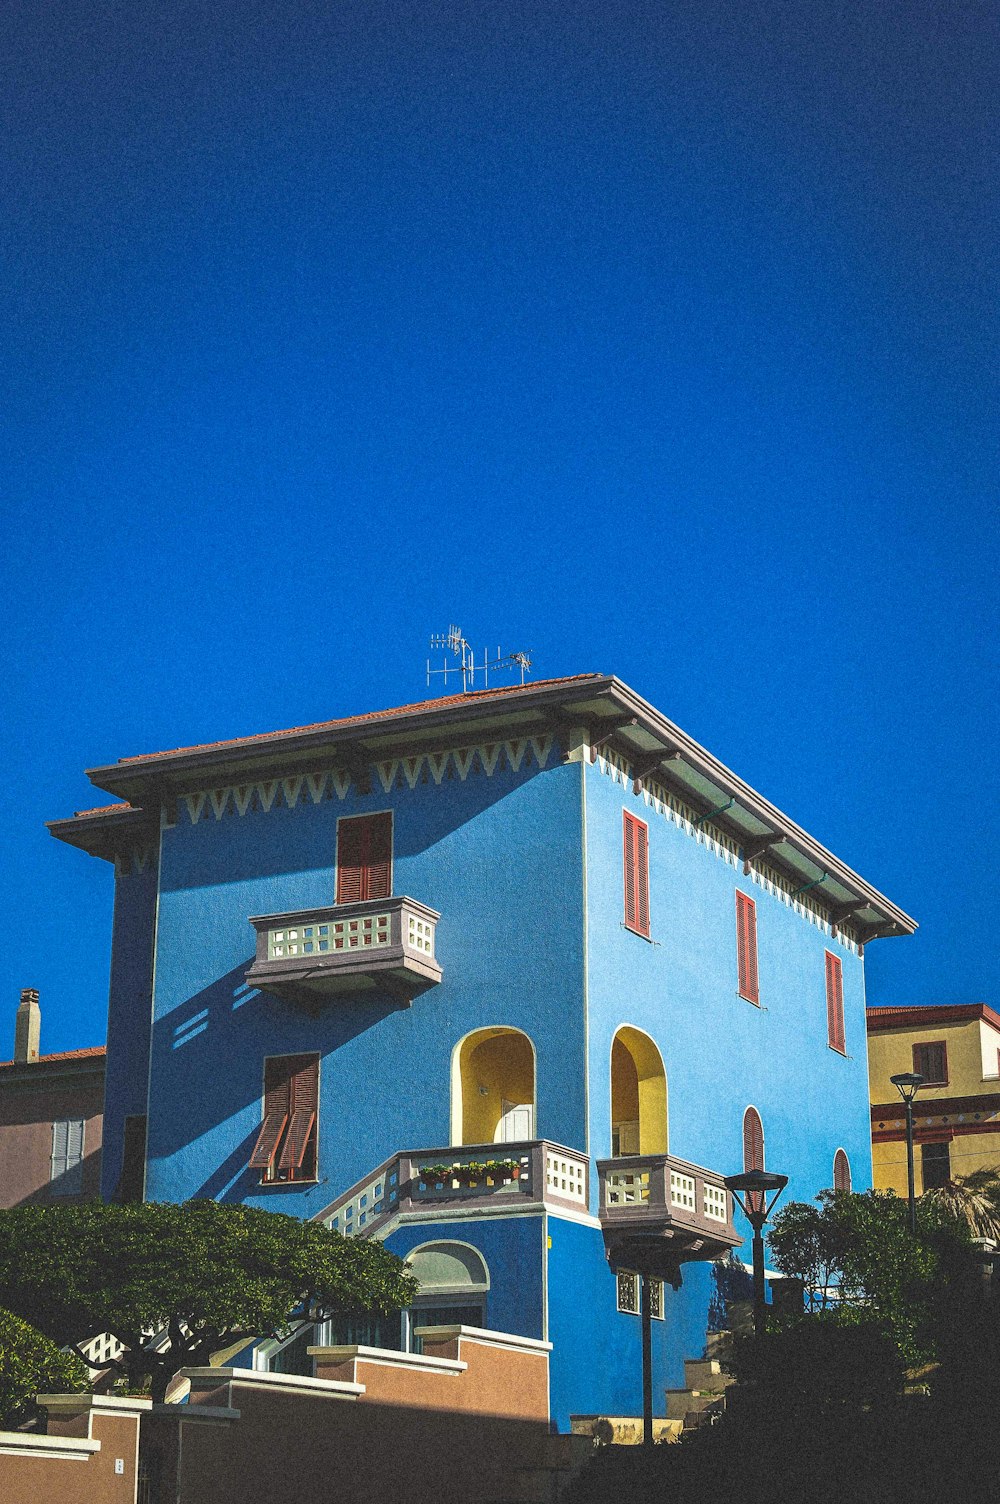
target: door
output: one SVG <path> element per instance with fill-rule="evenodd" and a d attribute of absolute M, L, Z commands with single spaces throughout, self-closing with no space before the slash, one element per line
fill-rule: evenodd
<path fill-rule="evenodd" d="M 502 1143 L 530 1141 L 533 1137 L 533 1109 L 531 1104 L 515 1104 L 503 1099 L 502 1104 L 502 1112 L 493 1141 Z"/>

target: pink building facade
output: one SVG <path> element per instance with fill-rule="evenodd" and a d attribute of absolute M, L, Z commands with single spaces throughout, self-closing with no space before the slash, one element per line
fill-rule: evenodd
<path fill-rule="evenodd" d="M 39 1053 L 40 1017 L 37 992 L 25 989 L 17 1013 L 14 1059 L 0 1062 L 0 1207 L 9 1208 L 26 1202 L 58 1204 L 99 1198 L 104 1094 L 105 1050 L 103 1046 L 46 1055 Z"/>

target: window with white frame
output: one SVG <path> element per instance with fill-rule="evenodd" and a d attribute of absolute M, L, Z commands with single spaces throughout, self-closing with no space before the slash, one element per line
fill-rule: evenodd
<path fill-rule="evenodd" d="M 635 1315 L 641 1314 L 640 1276 L 636 1272 L 622 1269 L 617 1272 L 617 1308 L 619 1312 Z M 663 1320 L 663 1282 L 659 1280 L 650 1280 L 650 1314 L 652 1319 Z"/>
<path fill-rule="evenodd" d="M 52 1125 L 52 1142 L 50 1168 L 50 1193 L 54 1196 L 75 1196 L 83 1193 L 83 1167 L 85 1132 L 85 1119 L 70 1119 L 54 1121 Z"/>

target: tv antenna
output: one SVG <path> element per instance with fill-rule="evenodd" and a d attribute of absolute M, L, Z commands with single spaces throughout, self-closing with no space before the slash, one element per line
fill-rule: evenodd
<path fill-rule="evenodd" d="M 528 653 L 517 651 L 502 654 L 499 644 L 493 658 L 484 650 L 481 661 L 477 663 L 474 649 L 462 634 L 461 627 L 450 625 L 447 632 L 430 636 L 431 649 L 441 649 L 455 661 L 450 661 L 446 656 L 441 668 L 432 668 L 428 657 L 426 668 L 428 688 L 434 676 L 442 676 L 447 687 L 448 676 L 462 675 L 462 693 L 467 693 L 476 688 L 476 675 L 481 673 L 483 688 L 489 688 L 489 672 L 519 672 L 522 686 L 532 666 L 532 661 Z"/>

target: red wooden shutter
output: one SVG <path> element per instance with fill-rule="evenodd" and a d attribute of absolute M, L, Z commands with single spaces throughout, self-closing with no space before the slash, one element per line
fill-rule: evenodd
<path fill-rule="evenodd" d="M 940 1042 L 919 1044 L 913 1046 L 913 1066 L 914 1072 L 922 1075 L 927 1085 L 937 1085 L 948 1084 L 946 1043 Z"/>
<path fill-rule="evenodd" d="M 340 819 L 338 830 L 336 901 L 339 904 L 388 897 L 391 893 L 392 823 L 391 811 L 376 815 Z"/>
<path fill-rule="evenodd" d="M 265 1059 L 265 1073 L 264 1116 L 262 1125 L 249 1162 L 249 1168 L 262 1170 L 266 1177 L 270 1175 L 281 1137 L 289 1118 L 291 1088 L 288 1062 L 291 1057 L 278 1056 Z"/>
<path fill-rule="evenodd" d="M 624 810 L 623 817 L 625 918 L 626 926 L 641 934 L 648 936 L 649 932 L 648 833 L 647 826 L 642 822 Z"/>
<path fill-rule="evenodd" d="M 739 978 L 738 989 L 740 995 L 755 1004 L 759 1004 L 756 922 L 755 902 L 745 894 L 736 892 L 737 918 L 738 970 Z"/>
<path fill-rule="evenodd" d="M 764 1170 L 764 1141 L 762 1123 L 759 1115 L 754 1107 L 749 1107 L 745 1113 L 743 1123 L 743 1148 L 744 1170 Z M 748 1193 L 748 1204 L 755 1210 L 761 1210 L 763 1206 L 764 1194 L 760 1192 Z"/>
<path fill-rule="evenodd" d="M 280 1169 L 306 1174 L 314 1172 L 315 1156 L 314 1152 L 308 1156 L 312 1163 L 307 1165 L 307 1151 L 317 1118 L 319 1061 L 317 1056 L 288 1057 L 290 1076 L 290 1122 L 279 1162 Z"/>
<path fill-rule="evenodd" d="M 826 991 L 828 1026 L 828 1042 L 831 1048 L 844 1054 L 846 1046 L 843 1005 L 842 966 L 840 958 L 826 951 Z"/>
<path fill-rule="evenodd" d="M 837 1150 L 834 1161 L 834 1190 L 851 1192 L 851 1176 L 849 1163 L 846 1153 L 842 1150 Z"/>
<path fill-rule="evenodd" d="M 392 814 L 388 812 L 368 818 L 368 847 L 366 855 L 367 883 L 366 897 L 372 899 L 385 898 L 391 896 L 392 826 Z"/>
<path fill-rule="evenodd" d="M 364 819 L 342 819 L 338 826 L 336 904 L 360 901 L 363 896 L 363 831 L 365 823 Z"/>
<path fill-rule="evenodd" d="M 745 1112 L 743 1128 L 744 1148 L 744 1171 L 764 1169 L 764 1143 L 762 1123 L 759 1115 L 754 1107 L 749 1107 Z"/>

